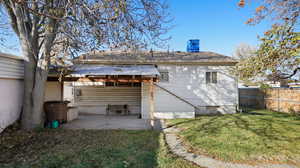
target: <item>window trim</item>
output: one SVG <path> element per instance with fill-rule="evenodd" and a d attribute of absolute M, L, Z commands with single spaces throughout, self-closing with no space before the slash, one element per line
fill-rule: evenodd
<path fill-rule="evenodd" d="M 159 70 L 160 75 L 159 80 L 161 82 L 169 82 L 169 72 L 166 70 Z M 166 73 L 167 75 L 167 79 L 166 80 L 161 77 L 163 76 L 162 73 Z"/>
<path fill-rule="evenodd" d="M 216 71 L 207 71 L 205 74 L 206 85 L 207 84 L 218 84 L 218 72 Z"/>

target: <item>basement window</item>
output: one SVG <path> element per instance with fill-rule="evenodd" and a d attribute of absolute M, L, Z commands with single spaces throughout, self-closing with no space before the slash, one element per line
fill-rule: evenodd
<path fill-rule="evenodd" d="M 212 83 L 216 84 L 217 82 L 217 72 L 206 72 L 206 84 Z"/>
<path fill-rule="evenodd" d="M 220 106 L 206 106 L 206 110 L 213 111 L 217 111 L 219 107 L 220 109 Z"/>
<path fill-rule="evenodd" d="M 168 82 L 169 80 L 169 73 L 166 71 L 162 71 L 158 72 L 160 73 L 160 81 L 163 82 Z"/>

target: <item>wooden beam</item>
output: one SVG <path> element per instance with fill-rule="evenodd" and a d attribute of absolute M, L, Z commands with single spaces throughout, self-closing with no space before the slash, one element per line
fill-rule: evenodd
<path fill-rule="evenodd" d="M 149 104 L 150 110 L 149 108 L 150 112 L 150 122 L 152 130 L 154 127 L 154 87 L 153 80 L 151 77 L 151 80 L 149 82 L 149 92 L 150 96 L 149 99 Z"/>
<path fill-rule="evenodd" d="M 72 81 L 76 82 L 76 81 L 80 82 L 81 81 L 85 82 L 89 80 L 90 80 L 90 82 L 96 81 L 94 82 L 145 82 L 147 83 L 151 81 L 156 82 L 159 80 L 156 78 L 137 76 L 134 78 L 129 77 L 125 77 L 119 76 L 118 78 L 102 77 L 98 77 L 92 76 L 94 77 L 80 77 L 82 78 L 76 77 L 63 77 L 62 80 L 65 81 Z M 47 81 L 57 81 L 60 79 L 57 77 L 49 77 L 48 76 Z"/>
<path fill-rule="evenodd" d="M 64 83 L 63 79 L 60 83 L 61 91 L 61 101 L 64 101 Z"/>

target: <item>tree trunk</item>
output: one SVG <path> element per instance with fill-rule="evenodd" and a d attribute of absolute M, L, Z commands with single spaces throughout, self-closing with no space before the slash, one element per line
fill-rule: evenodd
<path fill-rule="evenodd" d="M 26 60 L 24 62 L 24 93 L 23 108 L 22 117 L 21 121 L 23 130 L 24 129 L 32 129 L 41 126 L 43 126 L 44 112 L 43 113 L 44 95 L 45 85 L 47 78 L 48 71 L 47 68 L 40 67 L 36 61 L 32 61 Z M 34 57 L 31 52 L 27 51 L 28 50 L 23 50 L 23 53 L 25 57 L 30 59 L 34 58 Z"/>
<path fill-rule="evenodd" d="M 5 6 L 8 10 L 10 15 L 14 30 L 19 38 L 22 50 L 22 53 L 25 59 L 24 64 L 24 86 L 23 109 L 21 118 L 22 128 L 25 129 L 31 129 L 36 127 L 43 126 L 43 121 L 44 115 L 43 111 L 44 97 L 45 84 L 47 79 L 50 56 L 51 49 L 54 44 L 58 27 L 57 21 L 55 19 L 46 17 L 42 25 L 39 25 L 39 16 L 30 12 L 26 2 L 12 1 L 5 1 Z M 45 28 L 43 32 L 39 32 L 37 28 L 41 26 Z M 39 37 L 40 34 L 44 37 Z"/>

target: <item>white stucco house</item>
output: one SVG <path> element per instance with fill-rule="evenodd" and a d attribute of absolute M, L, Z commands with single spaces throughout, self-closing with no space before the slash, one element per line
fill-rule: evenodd
<path fill-rule="evenodd" d="M 237 61 L 230 57 L 211 52 L 199 52 L 195 53 L 179 52 L 141 52 L 137 53 L 100 51 L 84 54 L 73 60 L 74 65 L 72 73 L 65 78 L 72 82 L 74 94 L 74 104 L 79 108 L 79 113 L 86 114 L 124 115 L 124 114 L 137 115 L 144 119 L 148 119 L 152 117 L 159 118 L 192 118 L 196 115 L 223 113 L 221 114 L 235 113 L 238 105 L 238 86 L 236 78 L 228 73 L 228 67 L 235 65 Z"/>

